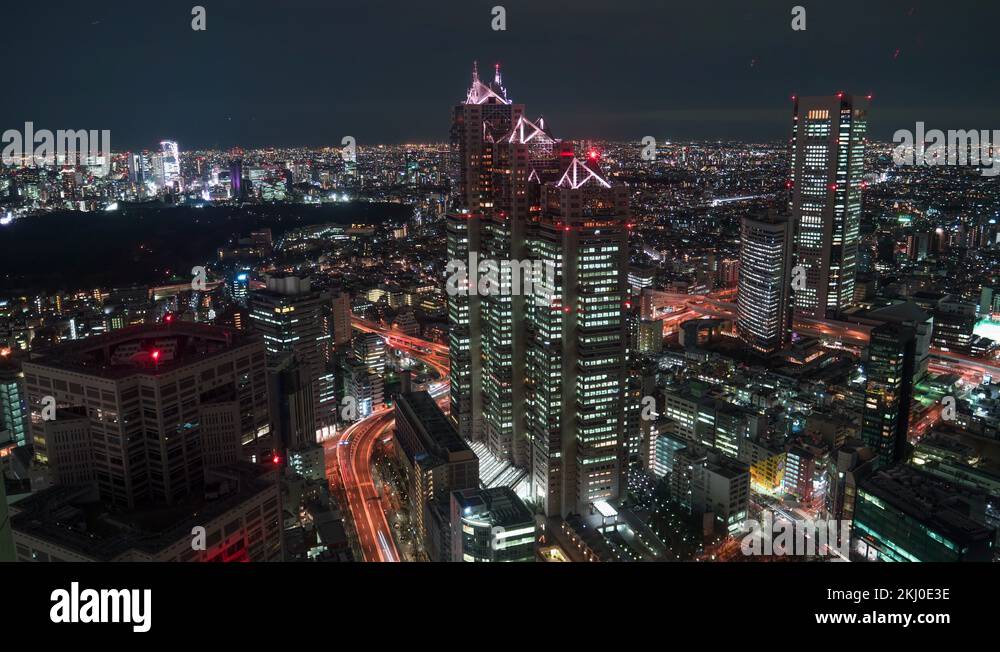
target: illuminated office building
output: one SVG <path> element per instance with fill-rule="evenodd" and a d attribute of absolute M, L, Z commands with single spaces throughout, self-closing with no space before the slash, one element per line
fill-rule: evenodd
<path fill-rule="evenodd" d="M 584 161 L 575 158 L 573 144 L 553 137 L 542 120 L 528 120 L 523 107 L 510 102 L 497 69 L 492 84 L 482 84 L 476 72 L 465 102 L 455 107 L 452 129 L 452 161 L 457 188 L 447 223 L 448 259 L 465 262 L 473 252 L 481 263 L 469 276 L 492 278 L 504 290 L 499 293 L 460 293 L 449 298 L 451 372 L 451 418 L 463 438 L 483 441 L 493 455 L 530 471 L 533 497 L 542 501 L 549 515 L 576 513 L 596 501 L 620 496 L 627 452 L 625 427 L 628 339 L 622 312 L 629 293 L 626 277 L 629 210 L 626 189 L 612 185 L 599 170 L 599 153 L 591 150 Z M 511 276 L 501 271 L 501 261 L 511 262 Z"/>
<path fill-rule="evenodd" d="M 541 503 L 547 516 L 586 512 L 593 501 L 617 499 L 622 496 L 627 455 L 624 395 L 627 388 L 627 333 L 624 311 L 629 292 L 626 280 L 629 216 L 628 191 L 624 186 L 613 185 L 600 173 L 598 153 L 592 151 L 586 163 L 574 157 L 557 183 L 543 186 L 541 198 L 542 214 L 529 239 L 530 257 L 555 266 L 554 280 L 544 277 L 532 285 L 533 295 L 528 302 L 527 383 L 531 390 L 527 407 L 529 436 L 531 443 L 531 497 Z"/>
<path fill-rule="evenodd" d="M 485 489 L 478 488 L 453 491 L 451 495 L 451 525 L 452 543 L 451 562 L 535 562 L 536 527 L 534 515 L 509 486 Z"/>
<path fill-rule="evenodd" d="M 509 133 L 524 110 L 523 105 L 514 104 L 508 97 L 497 65 L 493 81 L 487 85 L 480 80 L 477 66 L 473 67 L 472 82 L 465 99 L 454 107 L 452 118 L 450 160 L 452 176 L 456 183 L 446 224 L 448 260 L 468 261 L 470 252 L 479 254 L 481 244 L 480 223 L 484 215 L 494 210 L 494 159 L 496 143 Z M 474 440 L 483 439 L 482 318 L 481 298 L 476 294 L 448 296 L 451 409 L 450 417 L 463 438 Z M 471 277 L 479 270 L 469 270 Z"/>
<path fill-rule="evenodd" d="M 838 314 L 852 305 L 857 268 L 868 100 L 841 93 L 835 96 L 794 98 L 790 192 L 790 207 L 797 226 L 796 264 L 805 268 L 805 287 L 795 291 L 795 310 L 803 316 L 821 318 Z"/>
<path fill-rule="evenodd" d="M 793 239 L 792 223 L 786 219 L 774 215 L 760 219 L 746 217 L 742 220 L 737 299 L 737 327 L 740 337 L 746 345 L 761 354 L 771 354 L 783 348 L 790 341 L 790 321 L 789 306 L 791 286 L 791 258 Z"/>
<path fill-rule="evenodd" d="M 246 306 L 249 292 L 249 282 L 250 276 L 248 271 L 240 270 L 233 275 L 229 290 L 233 301 L 241 306 Z"/>
<path fill-rule="evenodd" d="M 889 322 L 874 328 L 871 332 L 865 369 L 866 382 L 865 391 L 865 403 L 862 418 L 861 438 L 877 456 L 876 467 L 883 467 L 902 460 L 907 446 L 910 406 L 913 394 L 913 378 L 916 361 L 916 335 L 912 327 Z"/>
<path fill-rule="evenodd" d="M 293 353 L 301 365 L 307 368 L 313 387 L 313 401 L 316 417 L 316 427 L 321 428 L 335 424 L 338 408 L 335 393 L 333 374 L 328 371 L 330 334 L 325 325 L 324 310 L 331 298 L 324 292 L 313 289 L 309 279 L 288 275 L 266 275 L 266 288 L 250 292 L 249 301 L 250 317 L 253 329 L 262 334 L 265 348 L 272 359 L 285 352 Z"/>
<path fill-rule="evenodd" d="M 526 401 L 525 375 L 527 346 L 525 322 L 528 312 L 526 286 L 537 270 L 528 271 L 527 267 L 513 266 L 509 275 L 499 268 L 498 261 L 527 261 L 530 257 L 527 246 L 527 238 L 541 212 L 541 188 L 544 183 L 558 181 L 564 161 L 572 157 L 572 145 L 555 139 L 546 131 L 543 120 L 532 122 L 522 116 L 518 118 L 511 132 L 494 145 L 495 207 L 481 219 L 480 251 L 487 262 L 485 272 L 511 290 L 481 297 L 482 369 L 482 397 L 484 418 L 485 442 L 493 455 L 523 467 L 529 465 L 529 448 L 525 412 L 515 408 Z"/>
<path fill-rule="evenodd" d="M 177 143 L 173 141 L 161 141 L 160 145 L 161 149 L 160 155 L 161 157 L 163 186 L 179 189 L 182 184 L 180 169 L 180 157 Z"/>

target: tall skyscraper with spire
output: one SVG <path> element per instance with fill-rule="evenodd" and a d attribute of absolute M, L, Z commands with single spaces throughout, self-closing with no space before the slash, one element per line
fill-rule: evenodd
<path fill-rule="evenodd" d="M 531 497 L 550 515 L 580 512 L 594 501 L 617 498 L 623 491 L 625 470 L 624 396 L 626 381 L 626 333 L 623 311 L 627 296 L 626 272 L 629 211 L 626 189 L 612 185 L 599 170 L 599 154 L 594 150 L 582 161 L 575 157 L 573 143 L 554 138 L 542 118 L 529 121 L 522 105 L 511 104 L 497 68 L 492 84 L 481 83 L 475 68 L 466 101 L 455 107 L 452 126 L 453 198 L 447 224 L 448 259 L 466 262 L 473 251 L 482 262 L 470 275 L 489 276 L 509 290 L 512 279 L 501 275 L 500 261 L 535 261 L 555 273 L 531 276 L 531 292 L 449 296 L 452 419 L 464 438 L 482 440 L 494 455 L 529 471 Z"/>
<path fill-rule="evenodd" d="M 495 144 L 494 175 L 495 209 L 481 221 L 481 249 L 486 257 L 489 273 L 500 277 L 497 261 L 524 261 L 531 258 L 527 246 L 528 234 L 541 215 L 541 189 L 544 183 L 557 181 L 567 160 L 573 156 L 573 143 L 557 140 L 544 128 L 544 118 L 533 122 L 521 115 L 511 131 Z M 518 407 L 524 405 L 528 395 L 523 380 L 526 376 L 526 331 L 523 326 L 528 315 L 527 298 L 522 293 L 483 296 L 481 301 L 483 334 L 483 398 L 485 442 L 494 455 L 526 468 L 530 464 L 525 410 Z"/>
<path fill-rule="evenodd" d="M 481 254 L 481 223 L 485 215 L 492 215 L 494 208 L 494 160 L 496 143 L 511 130 L 524 111 L 523 105 L 515 104 L 509 99 L 497 64 L 493 81 L 487 85 L 479 79 L 478 66 L 474 63 L 471 84 L 465 99 L 454 107 L 451 130 L 451 177 L 455 186 L 452 191 L 446 229 L 448 260 L 468 261 L 470 253 Z M 482 356 L 481 298 L 476 294 L 448 297 L 451 392 L 450 401 L 450 417 L 462 437 L 476 441 L 483 439 Z M 473 279 L 478 270 L 469 270 Z"/>
<path fill-rule="evenodd" d="M 796 263 L 805 269 L 805 286 L 795 291 L 795 310 L 798 315 L 820 318 L 836 315 L 852 305 L 858 260 L 865 140 L 869 100 L 841 93 L 834 96 L 795 98 L 793 113 L 790 206 L 796 225 Z"/>
<path fill-rule="evenodd" d="M 611 184 L 599 170 L 599 154 L 590 151 L 585 162 L 573 157 L 557 183 L 542 185 L 542 213 L 528 238 L 531 257 L 552 262 L 557 270 L 553 281 L 534 284 L 534 300 L 528 302 L 527 386 L 532 394 L 528 403 L 528 425 L 531 448 L 531 498 L 540 503 L 548 516 L 584 513 L 596 501 L 618 499 L 625 491 L 627 455 L 625 395 L 628 381 L 625 305 L 629 298 L 627 281 L 629 210 L 627 188 Z"/>

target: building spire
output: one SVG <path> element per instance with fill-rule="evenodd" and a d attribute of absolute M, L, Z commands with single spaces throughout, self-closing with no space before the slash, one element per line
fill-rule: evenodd
<path fill-rule="evenodd" d="M 474 87 L 478 81 L 479 83 L 478 61 L 474 60 L 473 64 L 472 77 L 472 84 Z"/>
<path fill-rule="evenodd" d="M 494 82 L 497 86 L 502 88 L 502 85 L 500 69 L 500 64 L 499 62 L 495 64 L 495 75 Z"/>

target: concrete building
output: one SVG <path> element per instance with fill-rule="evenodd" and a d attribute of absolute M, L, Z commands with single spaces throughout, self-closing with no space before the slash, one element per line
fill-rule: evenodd
<path fill-rule="evenodd" d="M 56 419 L 40 423 L 41 435 L 34 438 L 34 445 L 36 460 L 48 466 L 50 479 L 53 484 L 96 484 L 96 473 L 92 437 L 90 430 L 90 419 L 84 406 L 56 410 Z"/>
<path fill-rule="evenodd" d="M 536 527 L 534 515 L 510 487 L 497 487 L 489 489 L 468 489 L 452 492 L 451 504 L 452 561 L 475 562 L 535 562 Z"/>
<path fill-rule="evenodd" d="M 860 482 L 854 516 L 852 552 L 856 559 L 871 561 L 926 562 L 992 561 L 997 531 L 985 525 L 986 494 L 953 484 L 905 465 L 897 465 L 879 472 Z"/>
<path fill-rule="evenodd" d="M 46 424 L 42 418 L 43 399 L 50 395 L 58 408 L 82 407 L 88 416 L 95 473 L 102 500 L 130 508 L 141 502 L 172 504 L 201 489 L 205 465 L 206 436 L 231 452 L 241 449 L 240 457 L 263 457 L 271 448 L 264 347 L 259 337 L 186 322 L 127 327 L 108 334 L 60 345 L 24 364 L 26 394 L 32 411 L 31 439 L 46 440 Z"/>
<path fill-rule="evenodd" d="M 332 330 L 332 345 L 338 348 L 350 345 L 352 337 L 352 306 L 351 295 L 345 290 L 341 290 L 332 295 L 331 306 Z"/>
<path fill-rule="evenodd" d="M 279 489 L 275 467 L 240 463 L 231 467 L 214 469 L 206 484 L 204 493 L 189 495 L 166 512 L 158 507 L 109 512 L 94 487 L 85 485 L 58 485 L 19 501 L 12 509 L 11 522 L 17 560 L 41 562 L 95 562 L 150 561 L 173 562 L 281 561 Z M 196 526 L 204 528 L 204 549 L 196 545 L 193 530 Z"/>
<path fill-rule="evenodd" d="M 435 500 L 447 505 L 452 491 L 479 487 L 479 459 L 458 434 L 454 426 L 426 391 L 398 395 L 395 406 L 396 430 L 394 441 L 397 457 L 404 472 L 412 514 L 421 540 L 425 540 L 428 534 L 428 503 Z"/>

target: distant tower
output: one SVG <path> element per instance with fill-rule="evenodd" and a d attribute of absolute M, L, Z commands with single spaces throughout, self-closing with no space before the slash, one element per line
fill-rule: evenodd
<path fill-rule="evenodd" d="M 242 160 L 239 158 L 235 158 L 229 162 L 229 169 L 231 189 L 231 195 L 233 199 L 238 200 L 242 197 L 242 183 L 243 169 Z"/>
<path fill-rule="evenodd" d="M 160 142 L 163 171 L 163 180 L 164 186 L 177 189 L 181 187 L 180 157 L 177 143 L 173 141 L 165 141 Z"/>
<path fill-rule="evenodd" d="M 862 184 L 868 105 L 868 100 L 840 93 L 836 96 L 795 98 L 793 108 L 790 205 L 797 229 L 796 262 L 806 269 L 805 287 L 795 292 L 796 313 L 808 317 L 822 318 L 840 313 L 852 304 L 858 261 Z"/>

